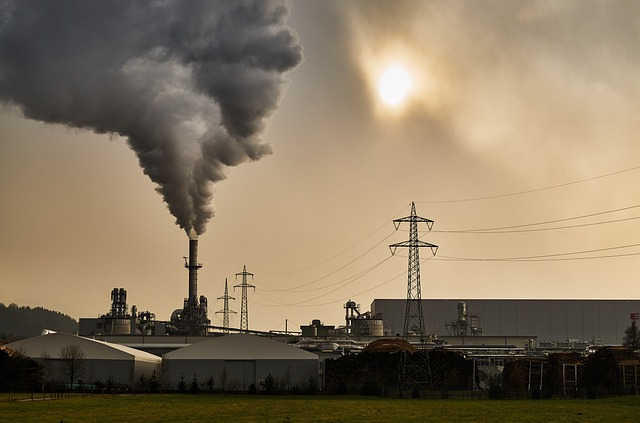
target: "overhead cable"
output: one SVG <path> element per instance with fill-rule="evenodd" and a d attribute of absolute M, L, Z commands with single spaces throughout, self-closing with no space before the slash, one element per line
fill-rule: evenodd
<path fill-rule="evenodd" d="M 640 169 L 640 166 L 636 166 L 631 168 L 583 179 L 566 183 L 560 184 L 534 189 L 503 194 L 488 196 L 470 198 L 460 199 L 442 200 L 422 201 L 418 201 L 415 203 L 426 204 L 434 204 L 453 203 L 468 202 L 501 198 L 526 194 L 568 186 L 590 181 L 611 176 L 617 175 L 622 173 L 634 171 Z"/>
<path fill-rule="evenodd" d="M 618 212 L 638 208 L 640 208 L 640 204 L 606 211 L 565 218 L 524 224 L 497 227 L 456 230 L 433 230 L 434 233 L 490 233 L 513 232 L 527 232 L 525 231 L 510 231 L 513 229 L 544 225 L 580 219 Z M 540 228 L 529 230 L 533 231 L 570 228 L 572 227 L 589 226 L 599 224 L 618 222 L 628 220 L 638 219 L 639 217 L 633 217 L 629 218 L 626 218 L 601 222 L 596 222 L 585 224 L 562 227 L 548 228 Z"/>
<path fill-rule="evenodd" d="M 438 256 L 435 260 L 452 261 L 476 261 L 489 262 L 512 261 L 549 261 L 556 258 L 561 257 L 607 251 L 636 247 L 640 246 L 640 243 L 626 245 L 580 251 L 549 254 L 542 255 L 524 256 L 509 257 L 489 258 L 458 257 L 450 256 Z M 564 260 L 591 259 L 616 257 L 636 255 L 640 255 L 640 253 L 627 253 L 611 256 L 597 256 L 579 257 L 567 258 Z"/>

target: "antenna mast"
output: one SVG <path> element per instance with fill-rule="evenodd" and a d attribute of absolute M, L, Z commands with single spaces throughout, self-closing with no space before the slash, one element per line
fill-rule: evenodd
<path fill-rule="evenodd" d="M 247 276 L 251 276 L 253 281 L 253 274 L 246 271 L 246 265 L 245 265 L 242 272 L 236 274 L 236 281 L 238 276 L 242 275 L 242 283 L 234 286 L 234 291 L 237 286 L 242 288 L 241 313 L 240 331 L 248 332 L 248 315 L 247 292 L 247 288 L 253 288 L 255 292 L 255 286 L 248 283 L 247 280 Z"/>
<path fill-rule="evenodd" d="M 235 297 L 228 296 L 228 287 L 227 280 L 225 277 L 225 287 L 223 296 L 217 298 L 218 300 L 223 299 L 223 309 L 216 312 L 216 314 L 223 313 L 223 333 L 229 334 L 229 313 L 237 313 L 234 311 L 229 309 L 229 299 L 235 300 Z"/>

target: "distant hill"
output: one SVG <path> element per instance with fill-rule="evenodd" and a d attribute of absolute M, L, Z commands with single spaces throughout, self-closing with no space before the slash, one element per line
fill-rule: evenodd
<path fill-rule="evenodd" d="M 27 307 L 21 307 L 15 304 L 5 305 L 0 302 L 0 339 L 11 342 L 17 340 L 40 335 L 43 329 L 71 333 L 77 333 L 78 329 L 78 322 L 71 317 L 58 312 L 38 307 L 33 308 Z"/>

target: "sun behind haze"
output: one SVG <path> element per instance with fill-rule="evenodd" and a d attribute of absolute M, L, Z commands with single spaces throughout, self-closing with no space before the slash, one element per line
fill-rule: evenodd
<path fill-rule="evenodd" d="M 413 80 L 410 74 L 404 67 L 395 64 L 386 68 L 378 80 L 378 93 L 382 101 L 386 104 L 393 107 L 401 105 L 407 98 L 413 87 Z"/>

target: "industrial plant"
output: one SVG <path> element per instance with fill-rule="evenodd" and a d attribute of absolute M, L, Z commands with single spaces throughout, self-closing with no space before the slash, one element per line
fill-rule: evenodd
<path fill-rule="evenodd" d="M 300 331 L 256 331 L 250 329 L 247 291 L 256 287 L 248 282 L 253 276 L 245 267 L 235 276 L 242 281 L 233 286 L 242 290 L 239 328 L 229 327 L 230 298 L 226 279 L 221 311 L 223 326 L 213 326 L 208 316 L 208 298 L 198 294 L 198 271 L 203 266 L 198 260 L 198 239 L 189 239 L 189 257 L 184 257 L 187 274 L 187 296 L 167 320 L 160 319 L 151 311 L 139 311 L 135 305 L 128 306 L 127 289 L 120 287 L 111 289 L 111 305 L 106 313 L 96 318 L 80 318 L 78 342 L 89 352 L 94 368 L 98 369 L 103 356 L 122 355 L 120 364 L 110 370 L 122 373 L 123 383 L 133 383 L 130 377 L 149 374 L 159 363 L 171 363 L 171 371 L 164 375 L 174 387 L 184 375 L 191 373 L 210 378 L 221 372 L 229 375 L 228 383 L 239 391 L 258 385 L 268 375 L 303 384 L 310 377 L 323 381 L 324 360 L 348 354 L 358 354 L 375 341 L 390 339 L 401 340 L 413 349 L 420 351 L 453 351 L 473 360 L 479 380 L 473 383 L 479 388 L 487 387 L 487 381 L 503 370 L 507 362 L 521 358 L 543 360 L 550 353 L 565 352 L 586 356 L 602 346 L 621 344 L 622 335 L 630 321 L 639 318 L 640 300 L 609 300 L 461 299 L 422 299 L 418 250 L 428 248 L 434 256 L 438 247 L 418 239 L 418 224 L 426 224 L 431 229 L 434 221 L 418 216 L 413 203 L 410 216 L 393 221 L 397 229 L 404 223 L 409 223 L 409 240 L 389 246 L 393 255 L 398 248 L 408 248 L 407 297 L 402 299 L 374 299 L 368 311 L 351 298 L 343 304 L 344 325 L 326 325 L 319 319 L 311 317 L 309 325 L 300 325 Z M 40 357 L 42 351 L 59 350 L 61 343 L 71 342 L 71 335 L 45 334 L 15 345 L 40 360 L 55 359 Z M 428 365 L 421 381 L 402 378 L 408 390 L 420 384 L 430 388 L 431 374 Z M 402 369 L 409 369 L 416 364 L 403 357 Z M 577 364 L 572 361 L 577 381 Z"/>
<path fill-rule="evenodd" d="M 406 299 L 374 299 L 368 312 L 361 309 L 361 305 L 350 299 L 344 305 L 344 326 L 324 325 L 319 319 L 312 319 L 308 325 L 300 325 L 300 332 L 290 331 L 279 335 L 306 346 L 319 345 L 328 340 L 337 345 L 344 344 L 353 347 L 352 340 L 365 345 L 372 340 L 384 337 L 403 337 L 415 343 L 450 346 L 459 345 L 508 345 L 514 348 L 533 350 L 541 348 L 586 348 L 590 345 L 620 345 L 621 335 L 629 323 L 629 316 L 640 310 L 640 300 L 572 300 L 422 299 L 420 293 L 419 248 L 426 247 L 436 254 L 437 246 L 418 240 L 418 223 L 424 223 L 431 230 L 434 221 L 418 216 L 412 203 L 411 216 L 393 221 L 397 230 L 402 223 L 410 223 L 409 241 L 389 245 L 393 254 L 399 248 L 409 248 L 409 266 Z M 127 291 L 123 288 L 114 288 L 111 292 L 111 309 L 97 318 L 80 318 L 79 335 L 106 339 L 117 337 L 162 337 L 164 344 L 171 335 L 187 336 L 191 339 L 234 332 L 266 334 L 249 330 L 248 319 L 247 290 L 256 288 L 247 281 L 254 275 L 245 268 L 236 275 L 242 282 L 234 286 L 242 291 L 240 326 L 236 328 L 229 327 L 229 313 L 236 313 L 229 309 L 228 285 L 225 280 L 224 308 L 216 313 L 223 313 L 223 327 L 212 326 L 208 314 L 207 297 L 198 294 L 198 270 L 203 266 L 198 260 L 198 239 L 189 239 L 189 257 L 184 257 L 188 276 L 188 295 L 183 302 L 183 307 L 174 311 L 168 320 L 157 319 L 154 313 L 147 311 L 139 312 L 136 306 L 127 306 Z M 275 337 L 276 331 L 265 333 Z"/>

